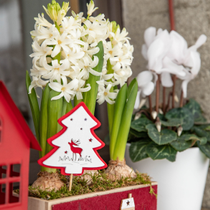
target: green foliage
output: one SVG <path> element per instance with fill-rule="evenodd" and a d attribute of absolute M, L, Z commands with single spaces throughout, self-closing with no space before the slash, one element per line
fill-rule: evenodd
<path fill-rule="evenodd" d="M 168 144 L 164 145 L 158 145 L 152 142 L 148 145 L 146 150 L 149 157 L 150 157 L 154 160 L 159 159 L 163 159 L 165 158 L 172 162 L 176 161 L 175 160 L 177 151 L 172 147 Z"/>
<path fill-rule="evenodd" d="M 159 159 L 167 159 L 172 162 L 175 161 L 177 152 L 181 152 L 191 147 L 199 147 L 202 152 L 210 159 L 210 124 L 206 124 L 199 104 L 195 100 L 191 99 L 183 106 L 185 107 L 171 109 L 167 113 L 163 114 L 158 114 L 159 122 L 162 131 L 158 132 L 155 120 L 152 120 L 148 109 L 144 107 L 144 113 L 147 112 L 147 114 L 141 114 L 139 119 L 132 118 L 129 137 L 129 143 L 131 143 L 129 150 L 131 160 L 134 162 L 150 157 L 154 160 Z M 178 136 L 178 131 L 180 129 L 184 131 Z"/>
<path fill-rule="evenodd" d="M 87 79 L 86 84 L 90 84 L 91 88 L 91 90 L 87 92 L 84 92 L 83 97 L 84 98 L 83 100 L 86 105 L 92 114 L 94 115 L 96 103 L 97 94 L 98 90 L 98 84 L 97 82 L 100 78 L 100 76 L 96 76 L 92 74 L 90 74 L 88 80 Z M 103 63 L 104 59 L 103 60 L 104 52 L 103 45 L 102 41 L 100 41 L 97 46 L 100 49 L 98 53 L 93 56 L 97 56 L 99 60 L 98 65 L 92 69 L 99 73 L 102 72 Z"/>
<path fill-rule="evenodd" d="M 165 119 L 172 120 L 176 120 L 179 124 L 180 125 L 183 127 L 183 130 L 188 130 L 193 126 L 194 122 L 194 118 L 192 113 L 189 109 L 182 107 L 184 108 L 176 108 L 172 109 L 166 113 L 165 117 L 167 118 Z"/>
<path fill-rule="evenodd" d="M 147 125 L 146 124 L 146 129 L 147 129 L 149 137 L 157 144 L 159 145 L 163 145 L 171 142 L 177 139 L 177 134 L 172 130 L 166 129 L 162 129 L 159 133 L 155 125 L 151 124 Z"/>
<path fill-rule="evenodd" d="M 120 126 L 117 137 L 113 154 L 114 155 L 110 158 L 114 160 L 120 159 L 118 160 L 124 160 L 124 156 L 126 147 L 126 143 L 128 138 L 131 122 L 133 110 L 136 98 L 138 88 L 138 84 L 136 79 L 133 79 L 127 89 L 127 93 L 121 119 Z"/>
<path fill-rule="evenodd" d="M 148 145 L 150 142 L 147 140 L 141 139 L 143 140 L 140 140 L 136 142 L 132 143 L 129 149 L 130 157 L 133 162 L 135 162 L 139 161 L 148 157 L 148 155 L 146 149 Z"/>
<path fill-rule="evenodd" d="M 34 89 L 34 87 L 31 91 L 31 94 L 27 94 L 28 96 L 30 106 L 32 114 L 34 124 L 36 135 L 37 140 L 40 141 L 39 138 L 40 140 L 39 129 L 39 107 L 36 93 Z M 26 86 L 27 92 L 29 91 L 29 87 L 31 83 L 31 81 L 28 71 L 26 71 Z"/>
<path fill-rule="evenodd" d="M 184 107 L 190 110 L 194 117 L 194 122 L 206 122 L 206 119 L 203 117 L 201 108 L 200 107 L 199 103 L 194 100 L 195 99 L 190 99 L 188 103 L 187 104 L 186 103 Z"/>

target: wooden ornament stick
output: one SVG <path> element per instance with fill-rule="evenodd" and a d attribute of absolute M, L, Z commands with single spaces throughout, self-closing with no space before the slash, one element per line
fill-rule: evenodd
<path fill-rule="evenodd" d="M 69 186 L 69 191 L 71 191 L 72 186 L 72 182 L 73 174 L 70 175 Z"/>

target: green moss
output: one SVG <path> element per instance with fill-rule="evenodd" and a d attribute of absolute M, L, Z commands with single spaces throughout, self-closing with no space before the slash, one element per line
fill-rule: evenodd
<path fill-rule="evenodd" d="M 98 175 L 93 175 L 91 176 L 93 181 L 92 184 L 88 185 L 87 184 L 85 180 L 80 177 L 82 176 L 74 176 L 72 185 L 72 189 L 70 192 L 67 185 L 68 185 L 68 179 L 64 176 L 60 175 L 62 180 L 66 185 L 63 187 L 58 191 L 57 192 L 53 191 L 50 192 L 41 190 L 37 188 L 33 188 L 29 185 L 29 196 L 36 197 L 48 200 L 56 199 L 71 196 L 84 194 L 94 192 L 104 191 L 113 189 L 121 187 L 131 186 L 143 184 L 147 184 L 150 185 L 150 194 L 156 196 L 156 195 L 152 186 L 151 182 L 150 177 L 146 174 L 137 173 L 137 177 L 135 178 L 121 178 L 121 179 L 117 181 L 113 181 L 109 180 L 104 172 L 104 169 L 97 174 Z"/>

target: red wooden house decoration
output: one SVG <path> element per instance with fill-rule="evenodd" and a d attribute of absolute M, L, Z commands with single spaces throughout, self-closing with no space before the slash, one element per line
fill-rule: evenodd
<path fill-rule="evenodd" d="M 38 143 L 23 117 L 13 101 L 4 84 L 0 80 L 0 210 L 27 210 L 28 200 L 28 186 L 29 164 L 29 160 L 30 148 L 41 150 L 41 149 Z M 13 190 L 15 186 L 19 186 L 20 194 L 19 198 L 13 195 Z"/>

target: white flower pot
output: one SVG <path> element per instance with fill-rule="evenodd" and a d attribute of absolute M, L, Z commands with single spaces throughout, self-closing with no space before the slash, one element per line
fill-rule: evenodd
<path fill-rule="evenodd" d="M 158 206 L 157 210 L 201 210 L 203 196 L 206 180 L 209 163 L 209 159 L 197 148 L 190 148 L 183 152 L 178 152 L 175 162 L 171 162 L 167 160 L 153 160 L 149 158 L 133 163 L 129 156 L 129 149 L 130 145 L 127 143 L 125 157 L 127 165 L 138 171 L 142 173 L 147 173 L 154 180 L 158 182 Z"/>

